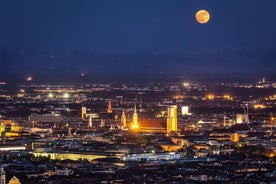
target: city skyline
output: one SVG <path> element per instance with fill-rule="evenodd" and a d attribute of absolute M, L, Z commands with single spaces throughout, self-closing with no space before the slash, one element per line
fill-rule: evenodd
<path fill-rule="evenodd" d="M 132 183 L 145 183 L 149 184 L 166 183 L 223 183 L 227 184 L 246 183 L 276 183 L 276 47 L 276 31 L 275 0 L 80 0 L 10 0 L 0 2 L 0 166 L 0 184 L 107 183 L 119 184 Z"/>

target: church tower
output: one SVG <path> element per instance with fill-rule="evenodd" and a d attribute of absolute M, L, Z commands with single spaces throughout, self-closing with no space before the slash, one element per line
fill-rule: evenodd
<path fill-rule="evenodd" d="M 109 100 L 108 104 L 107 113 L 112 113 L 112 109 L 111 100 Z"/>
<path fill-rule="evenodd" d="M 136 104 L 135 104 L 133 116 L 133 119 L 131 128 L 134 129 L 138 129 L 139 125 L 138 124 L 138 116 L 136 106 Z"/>

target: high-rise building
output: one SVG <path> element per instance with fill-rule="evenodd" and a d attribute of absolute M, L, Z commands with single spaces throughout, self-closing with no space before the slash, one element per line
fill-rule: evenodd
<path fill-rule="evenodd" d="M 84 120 L 86 113 L 86 107 L 84 106 L 82 106 L 82 110 L 81 115 L 82 120 Z"/>
<path fill-rule="evenodd" d="M 112 109 L 111 100 L 109 100 L 108 104 L 107 113 L 112 113 Z"/>
<path fill-rule="evenodd" d="M 175 105 L 171 105 L 173 106 L 169 106 L 168 109 L 167 124 L 167 133 L 173 132 L 171 131 L 177 132 L 177 106 Z"/>
<path fill-rule="evenodd" d="M 6 174 L 4 170 L 3 166 L 0 162 L 0 184 L 6 184 Z"/>
<path fill-rule="evenodd" d="M 133 116 L 132 124 L 131 128 L 134 129 L 138 129 L 139 126 L 138 121 L 138 116 L 136 106 L 136 104 L 135 104 Z"/>

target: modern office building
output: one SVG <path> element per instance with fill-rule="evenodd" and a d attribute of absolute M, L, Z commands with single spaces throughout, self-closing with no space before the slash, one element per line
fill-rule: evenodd
<path fill-rule="evenodd" d="M 167 124 L 167 133 L 174 132 L 172 131 L 177 132 L 177 122 L 178 124 L 177 117 L 177 106 L 175 105 L 171 105 L 173 106 L 169 106 L 168 109 Z"/>

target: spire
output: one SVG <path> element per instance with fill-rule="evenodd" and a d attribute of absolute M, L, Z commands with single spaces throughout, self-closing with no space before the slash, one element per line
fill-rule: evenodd
<path fill-rule="evenodd" d="M 107 113 L 112 113 L 112 109 L 111 100 L 109 100 L 108 104 Z"/>
<path fill-rule="evenodd" d="M 135 104 L 133 116 L 132 127 L 132 129 L 138 129 L 139 125 L 138 124 L 138 116 L 137 111 L 136 104 Z"/>

